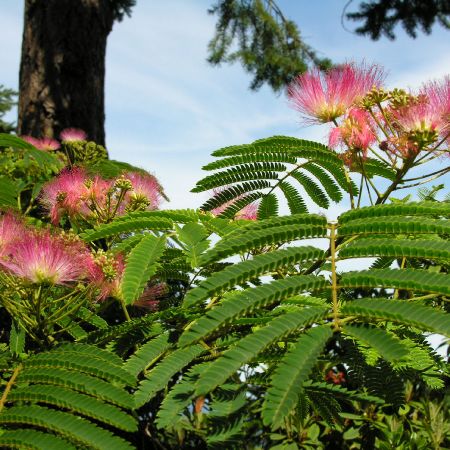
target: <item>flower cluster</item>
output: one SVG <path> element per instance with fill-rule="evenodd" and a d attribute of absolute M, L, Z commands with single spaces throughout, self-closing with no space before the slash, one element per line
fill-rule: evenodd
<path fill-rule="evenodd" d="M 90 252 L 80 240 L 72 236 L 66 236 L 58 234 L 53 234 L 47 230 L 41 230 L 28 227 L 10 212 L 0 217 L 0 269 L 29 283 L 56 285 L 64 285 L 84 280 L 87 276 L 86 268 L 91 258 Z"/>
<path fill-rule="evenodd" d="M 117 215 L 122 215 L 127 212 L 141 210 L 153 210 L 158 208 L 162 198 L 162 188 L 154 176 L 143 172 L 130 172 L 112 180 L 106 180 L 99 176 L 89 176 L 85 170 L 78 167 L 65 169 L 55 178 L 44 185 L 39 199 L 41 204 L 50 216 L 52 223 L 58 224 L 63 216 L 67 216 L 72 219 L 96 220 L 98 222 L 108 222 Z"/>
<path fill-rule="evenodd" d="M 382 88 L 384 77 L 383 71 L 378 66 L 358 65 L 351 63 L 336 67 L 324 73 L 316 69 L 297 77 L 288 88 L 288 97 L 294 108 L 300 112 L 305 123 L 334 123 L 329 136 L 329 147 L 345 149 L 341 157 L 349 167 L 357 161 L 362 161 L 370 153 L 377 158 L 396 168 L 399 162 L 407 160 L 413 161 L 421 151 L 432 152 L 437 155 L 448 152 L 448 148 L 442 149 L 442 144 L 448 143 L 450 131 L 450 77 L 424 84 L 417 92 L 408 92 L 398 89 L 387 91 Z M 382 151 L 381 156 L 377 151 L 377 147 Z"/>

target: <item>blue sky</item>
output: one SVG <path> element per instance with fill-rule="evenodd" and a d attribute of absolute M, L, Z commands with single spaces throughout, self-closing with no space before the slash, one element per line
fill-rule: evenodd
<path fill-rule="evenodd" d="M 106 71 L 106 125 L 107 145 L 112 158 L 126 161 L 149 170 L 160 179 L 172 201 L 167 207 L 198 207 L 206 197 L 201 194 L 190 194 L 189 190 L 202 175 L 201 166 L 211 160 L 210 152 L 223 146 L 250 142 L 256 139 L 278 134 L 318 140 L 324 140 L 328 131 L 322 127 L 300 127 L 295 112 L 288 108 L 285 97 L 276 95 L 266 87 L 255 93 L 249 90 L 250 76 L 238 65 L 233 66 L 211 67 L 206 63 L 206 46 L 214 31 L 215 17 L 207 15 L 207 9 L 213 2 L 204 0 L 138 0 L 132 16 L 115 25 L 108 41 Z M 327 56 L 337 62 L 362 59 L 383 64 L 389 73 L 388 82 L 390 86 L 415 87 L 427 79 L 438 78 L 450 72 L 450 59 L 449 32 L 437 26 L 431 36 L 422 35 L 413 41 L 399 28 L 397 41 L 391 42 L 384 38 L 376 42 L 350 33 L 341 27 L 341 14 L 344 3 L 333 0 L 310 1 L 304 0 L 279 0 L 279 4 L 286 15 L 297 22 L 305 40 L 323 56 Z M 22 28 L 23 2 L 18 0 L 1 0 L 0 11 L 2 68 L 0 83 L 10 87 L 17 87 Z M 330 214 L 335 215 L 339 208 Z"/>

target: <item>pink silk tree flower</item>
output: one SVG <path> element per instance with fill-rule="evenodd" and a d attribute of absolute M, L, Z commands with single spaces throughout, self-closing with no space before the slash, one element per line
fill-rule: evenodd
<path fill-rule="evenodd" d="M 70 169 L 64 169 L 58 176 L 51 180 L 43 186 L 40 196 L 40 202 L 48 212 L 53 224 L 58 224 L 62 216 L 66 213 L 70 216 L 77 214 L 88 215 L 90 212 L 83 200 L 87 194 L 87 188 L 86 183 L 89 179 L 83 169 L 77 167 Z"/>
<path fill-rule="evenodd" d="M 235 219 L 242 220 L 257 220 L 257 215 L 259 204 L 255 202 L 253 202 L 243 208 L 235 215 Z"/>
<path fill-rule="evenodd" d="M 376 135 L 374 131 L 374 124 L 369 114 L 364 110 L 357 108 L 351 108 L 342 122 L 341 125 L 332 129 L 329 136 L 329 145 L 331 148 L 335 148 L 339 146 L 349 147 L 355 149 L 362 150 L 364 155 L 367 153 L 367 149 L 376 141 Z"/>
<path fill-rule="evenodd" d="M 120 298 L 121 294 L 121 284 L 122 278 L 125 268 L 124 256 L 121 254 L 114 255 L 100 252 L 90 258 L 87 265 L 88 279 L 92 287 L 94 287 L 99 293 L 97 298 L 101 301 L 109 297 L 113 297 Z"/>
<path fill-rule="evenodd" d="M 130 181 L 132 185 L 132 190 L 127 191 L 125 195 L 125 203 L 128 204 L 141 200 L 146 202 L 148 206 L 144 209 L 151 210 L 158 209 L 162 199 L 162 188 L 156 177 L 148 173 L 132 172 L 124 173 L 124 177 Z"/>
<path fill-rule="evenodd" d="M 93 203 L 99 208 L 101 209 L 106 207 L 106 202 L 108 194 L 113 187 L 114 182 L 110 180 L 106 180 L 101 177 L 97 175 L 92 178 L 84 182 L 85 188 L 84 192 L 81 197 L 84 202 L 88 205 Z"/>
<path fill-rule="evenodd" d="M 428 103 L 436 110 L 439 111 L 442 117 L 443 121 L 449 123 L 450 121 L 450 76 L 448 75 L 443 78 L 444 79 L 438 81 L 434 81 L 424 84 L 419 94 L 428 99 Z"/>
<path fill-rule="evenodd" d="M 160 298 L 164 296 L 168 292 L 168 288 L 166 283 L 157 283 L 153 285 L 146 288 L 141 296 L 133 305 L 134 306 L 152 311 L 158 310 Z"/>
<path fill-rule="evenodd" d="M 54 284 L 63 285 L 83 279 L 86 271 L 86 267 L 89 257 L 89 252 L 80 242 L 76 242 L 64 239 L 62 236 L 52 235 L 47 231 L 32 233 L 10 246 L 9 256 L 0 261 L 0 265 L 12 274 L 29 282 L 41 284 Z"/>
<path fill-rule="evenodd" d="M 24 238 L 28 233 L 27 229 L 21 220 L 11 213 L 4 213 L 0 218 L 0 258 L 7 256 L 10 247 L 17 241 Z"/>
<path fill-rule="evenodd" d="M 306 123 L 324 123 L 331 122 L 344 114 L 347 109 L 358 101 L 373 87 L 380 87 L 384 79 L 383 71 L 379 66 L 362 64 L 347 63 L 340 66 L 333 68 L 326 72 L 322 72 L 316 68 L 306 73 L 300 75 L 287 87 L 288 98 L 293 108 L 300 112 Z"/>
<path fill-rule="evenodd" d="M 45 137 L 39 140 L 39 146 L 36 147 L 39 149 L 45 151 L 54 151 L 59 149 L 60 148 L 60 144 L 57 140 Z"/>
<path fill-rule="evenodd" d="M 60 144 L 57 140 L 47 137 L 46 137 L 39 139 L 29 136 L 22 136 L 22 139 L 31 144 L 36 148 L 43 151 L 52 151 L 56 150 L 60 148 Z"/>
<path fill-rule="evenodd" d="M 436 108 L 425 99 L 411 105 L 400 108 L 394 113 L 396 123 L 406 132 L 421 131 L 429 131 L 442 132 L 449 127 L 448 121 L 444 120 L 440 110 Z"/>
<path fill-rule="evenodd" d="M 21 139 L 37 148 L 38 148 L 39 144 L 39 139 L 37 138 L 31 137 L 33 136 L 23 135 L 25 136 L 21 136 Z"/>
<path fill-rule="evenodd" d="M 87 139 L 87 135 L 83 130 L 75 128 L 68 128 L 61 131 L 60 136 L 61 141 L 66 142 L 82 141 L 86 141 Z"/>

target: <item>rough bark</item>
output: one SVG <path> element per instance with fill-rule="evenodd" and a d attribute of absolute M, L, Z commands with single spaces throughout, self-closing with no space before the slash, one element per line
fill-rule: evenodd
<path fill-rule="evenodd" d="M 114 17 L 108 0 L 25 0 L 25 12 L 21 62 L 19 80 L 19 103 L 18 134 L 23 135 L 57 137 L 62 129 L 69 127 L 82 128 L 87 134 L 89 139 L 103 145 L 105 141 L 104 124 L 104 93 L 105 61 L 107 37 L 112 28 Z"/>

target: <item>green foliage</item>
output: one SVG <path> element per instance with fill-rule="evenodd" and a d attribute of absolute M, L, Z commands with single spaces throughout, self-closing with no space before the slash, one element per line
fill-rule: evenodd
<path fill-rule="evenodd" d="M 0 133 L 10 133 L 14 131 L 15 125 L 11 123 L 6 122 L 3 120 L 6 113 L 10 111 L 16 103 L 17 92 L 11 89 L 6 88 L 0 84 Z"/>
<path fill-rule="evenodd" d="M 164 252 L 166 240 L 149 234 L 142 239 L 131 251 L 128 256 L 125 270 L 123 275 L 122 288 L 122 293 L 125 304 L 131 304 L 139 298 L 143 291 L 147 282 L 157 271 L 157 262 Z"/>
<path fill-rule="evenodd" d="M 347 192 L 350 188 L 355 195 L 358 190 L 354 183 L 350 187 L 346 178 L 342 161 L 326 146 L 314 142 L 283 136 L 276 136 L 256 141 L 251 144 L 228 147 L 216 151 L 212 154 L 222 158 L 204 167 L 205 170 L 225 169 L 204 178 L 198 182 L 192 192 L 201 192 L 216 188 L 226 188 L 201 206 L 203 210 L 209 211 L 222 205 L 228 206 L 220 215 L 226 217 L 233 217 L 239 209 L 252 201 L 261 200 L 259 211 L 260 218 L 269 217 L 276 213 L 278 200 L 273 194 L 278 191 L 285 199 L 292 214 L 308 212 L 306 204 L 309 200 L 321 207 L 328 208 L 330 201 L 339 202 L 342 198 L 341 188 Z M 248 199 L 245 203 L 233 208 L 234 202 L 237 206 L 244 198 Z"/>
<path fill-rule="evenodd" d="M 214 14 L 218 16 L 215 35 L 209 44 L 209 53 L 208 60 L 211 64 L 216 65 L 225 62 L 233 63 L 239 61 L 247 72 L 251 73 L 253 77 L 250 88 L 257 89 L 267 82 L 275 91 L 281 90 L 296 74 L 305 72 L 309 65 L 318 65 L 324 68 L 331 66 L 330 60 L 319 58 L 313 50 L 303 40 L 295 23 L 285 18 L 275 2 L 234 0 L 222 0 L 216 2 L 209 10 L 209 14 Z"/>
<path fill-rule="evenodd" d="M 427 34 L 431 33 L 432 27 L 436 21 L 446 28 L 450 28 L 449 20 L 450 16 L 450 10 L 448 4 L 445 0 L 416 0 L 412 1 L 392 0 L 371 0 L 373 1 L 361 3 L 357 12 L 347 13 L 346 17 L 351 20 L 356 21 L 363 22 L 363 24 L 356 28 L 355 32 L 362 35 L 369 35 L 371 39 L 378 40 L 382 35 L 394 41 L 395 37 L 394 29 L 400 23 L 411 38 L 417 38 L 417 29 L 420 29 Z"/>
<path fill-rule="evenodd" d="M 294 408 L 303 389 L 303 384 L 308 378 L 311 371 L 316 364 L 317 358 L 322 352 L 327 340 L 331 338 L 332 332 L 330 328 L 326 325 L 313 328 L 301 336 L 293 345 L 283 358 L 275 371 L 271 381 L 271 386 L 268 390 L 264 402 L 263 410 L 262 414 L 264 423 L 273 429 L 277 429 L 284 424 L 284 422 Z"/>
<path fill-rule="evenodd" d="M 136 420 L 130 413 L 131 397 L 124 388 L 126 384 L 134 382 L 121 367 L 121 360 L 109 352 L 90 346 L 78 344 L 60 346 L 51 351 L 32 356 L 16 367 L 4 391 L 1 405 L 7 404 L 0 415 L 0 423 L 6 428 L 0 437 L 0 446 L 13 446 L 23 448 L 53 449 L 79 447 L 97 449 L 115 448 L 120 449 L 129 449 L 133 448 L 127 441 L 109 431 L 113 429 L 134 432 L 137 428 Z"/>

